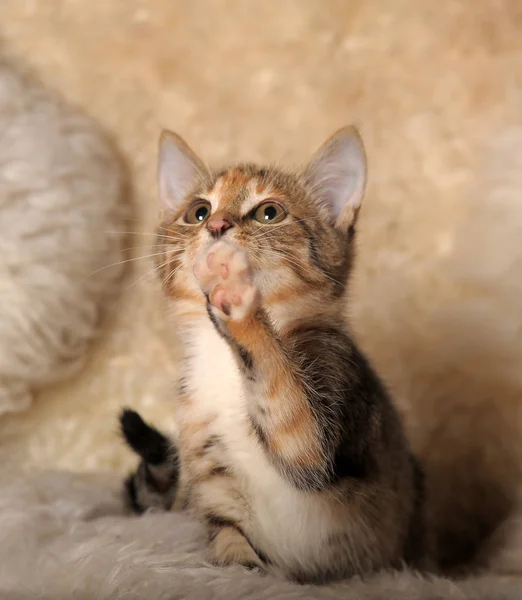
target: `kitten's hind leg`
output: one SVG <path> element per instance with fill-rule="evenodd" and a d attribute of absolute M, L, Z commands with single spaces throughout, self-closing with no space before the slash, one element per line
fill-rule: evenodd
<path fill-rule="evenodd" d="M 209 524 L 209 540 L 213 563 L 220 566 L 228 566 L 239 564 L 249 569 L 259 569 L 264 570 L 266 566 L 239 529 L 224 522 Z"/>
<path fill-rule="evenodd" d="M 173 441 L 145 422 L 138 413 L 126 408 L 120 415 L 120 422 L 121 430 L 126 442 L 141 459 L 137 471 L 129 476 L 125 482 L 125 492 L 126 500 L 130 506 L 136 513 L 140 514 L 150 509 L 163 510 L 170 510 L 175 500 L 179 479 L 179 462 L 178 453 Z"/>

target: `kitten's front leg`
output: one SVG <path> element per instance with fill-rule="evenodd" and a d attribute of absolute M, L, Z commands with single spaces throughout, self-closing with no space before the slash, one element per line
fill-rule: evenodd
<path fill-rule="evenodd" d="M 261 306 L 261 295 L 254 282 L 254 275 L 246 254 L 234 245 L 220 241 L 213 245 L 196 264 L 194 272 L 208 300 L 208 309 L 211 320 L 233 349 L 243 370 L 249 391 L 248 409 L 253 431 L 276 467 L 297 487 L 304 490 L 321 489 L 328 485 L 331 477 L 331 457 L 325 455 L 323 439 L 326 432 L 318 421 L 309 401 L 307 385 L 298 361 L 286 343 L 275 334 Z"/>

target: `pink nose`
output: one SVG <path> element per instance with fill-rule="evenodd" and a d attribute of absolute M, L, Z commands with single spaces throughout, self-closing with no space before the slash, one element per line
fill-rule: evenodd
<path fill-rule="evenodd" d="M 217 215 L 210 218 L 207 223 L 207 228 L 211 233 L 218 234 L 222 234 L 228 229 L 232 227 L 231 222 Z"/>

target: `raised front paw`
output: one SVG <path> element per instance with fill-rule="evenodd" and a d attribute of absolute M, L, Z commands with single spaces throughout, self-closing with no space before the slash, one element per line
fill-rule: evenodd
<path fill-rule="evenodd" d="M 259 305 L 260 295 L 258 290 L 253 281 L 253 272 L 245 252 L 226 242 L 220 241 L 213 245 L 197 259 L 194 269 L 194 273 L 199 282 L 202 290 L 207 296 L 218 317 L 224 320 L 240 321 L 255 311 Z"/>

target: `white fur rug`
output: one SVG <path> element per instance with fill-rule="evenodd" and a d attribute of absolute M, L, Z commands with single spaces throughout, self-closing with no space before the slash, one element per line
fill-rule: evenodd
<path fill-rule="evenodd" d="M 299 586 L 238 568 L 222 569 L 210 566 L 205 561 L 203 532 L 197 524 L 179 513 L 153 514 L 137 517 L 126 514 L 121 502 L 118 477 L 98 475 L 81 476 L 64 473 L 37 473 L 26 476 L 4 472 L 0 476 L 0 598 L 7 600 L 31 599 L 48 600 L 131 600 L 135 599 L 158 600 L 256 599 L 287 600 L 307 599 L 384 600 L 442 599 L 461 600 L 513 600 L 522 598 L 522 582 L 505 578 L 486 577 L 457 583 L 438 578 L 427 580 L 408 572 L 382 574 L 363 580 L 357 579 L 326 587 Z"/>

